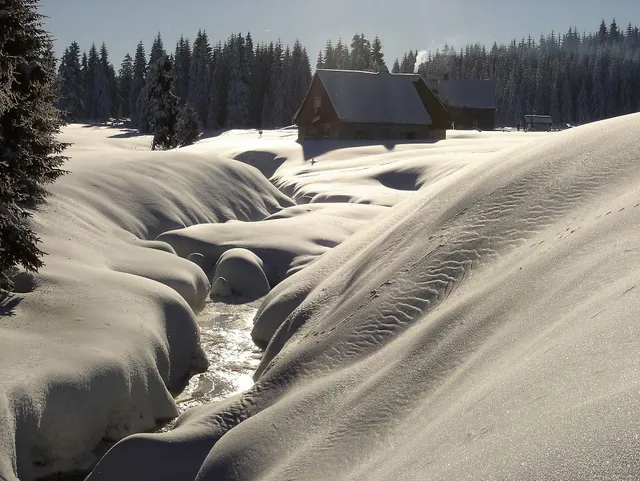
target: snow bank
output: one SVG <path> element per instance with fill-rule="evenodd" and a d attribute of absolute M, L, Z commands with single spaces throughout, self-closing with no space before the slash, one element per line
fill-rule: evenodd
<path fill-rule="evenodd" d="M 253 300 L 258 299 L 268 293 L 270 289 L 269 284 L 263 270 L 264 265 L 261 259 L 252 252 L 246 249 L 235 248 L 225 251 L 220 257 L 215 266 L 214 281 L 212 295 L 220 295 L 223 297 L 234 296 L 238 296 Z M 226 287 L 216 289 L 216 283 L 221 280 L 225 280 L 223 284 Z"/>
<path fill-rule="evenodd" d="M 153 240 L 162 231 L 201 222 L 262 219 L 293 203 L 269 184 L 258 170 L 238 162 L 218 157 L 214 152 L 144 152 L 148 139 L 115 129 L 72 126 L 64 130 L 63 140 L 75 142 L 67 168 L 73 172 L 52 185 L 50 200 L 35 213 L 34 226 L 42 241 L 46 265 L 38 275 L 22 274 L 20 295 L 10 296 L 0 292 L 0 478 L 28 480 L 60 471 L 91 468 L 106 445 L 129 434 L 153 429 L 159 421 L 178 415 L 171 394 L 180 391 L 192 373 L 206 368 L 193 311 L 202 308 L 211 284 L 199 266 L 177 256 L 170 245 Z"/>
<path fill-rule="evenodd" d="M 203 266 L 215 266 L 222 254 L 229 249 L 240 248 L 251 251 L 261 259 L 268 282 L 271 286 L 278 284 L 286 277 L 304 268 L 332 248 L 341 243 L 359 229 L 387 210 L 379 206 L 348 204 L 322 204 L 317 207 L 299 206 L 290 207 L 268 217 L 264 221 L 248 222 L 231 222 L 211 224 L 202 224 L 163 233 L 157 239 L 168 244 L 183 258 L 195 253 L 203 254 Z M 214 273 L 212 269 L 207 269 L 212 283 Z"/>
<path fill-rule="evenodd" d="M 638 378 L 640 245 L 638 226 L 640 207 L 640 148 L 631 132 L 640 132 L 640 114 L 589 125 L 549 136 L 548 141 L 478 160 L 428 185 L 271 292 L 269 302 L 300 300 L 271 340 L 253 388 L 237 399 L 198 412 L 209 412 L 206 429 L 212 436 L 204 440 L 201 422 L 185 418 L 177 438 L 154 436 L 123 441 L 103 459 L 89 479 L 173 479 L 154 465 L 155 447 L 162 443 L 162 458 L 175 461 L 171 468 L 185 474 L 181 479 L 209 480 L 346 479 L 635 479 L 640 467 L 637 455 L 640 403 Z M 129 478 L 129 459 L 150 469 Z M 198 455 L 181 458 L 187 445 Z"/>

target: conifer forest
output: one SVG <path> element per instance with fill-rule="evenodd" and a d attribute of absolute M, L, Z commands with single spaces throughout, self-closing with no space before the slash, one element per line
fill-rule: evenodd
<path fill-rule="evenodd" d="M 103 122 L 112 119 L 125 119 L 144 134 L 154 132 L 154 111 L 158 111 L 150 92 L 156 91 L 153 66 L 166 56 L 170 67 L 168 84 L 176 103 L 175 109 L 183 124 L 213 130 L 227 128 L 274 128 L 290 125 L 312 79 L 312 66 L 307 49 L 297 40 L 292 47 L 279 41 L 254 45 L 251 33 L 231 35 L 225 42 L 211 43 L 206 31 L 199 31 L 194 41 L 182 36 L 171 53 L 167 51 L 160 33 L 154 40 L 148 55 L 141 41 L 132 55 L 126 54 L 117 71 L 110 59 L 106 45 L 92 46 L 84 53 L 75 41 L 66 48 L 58 68 L 59 106 L 66 114 L 69 121 Z M 595 33 L 580 33 L 573 27 L 563 34 L 551 33 L 536 40 L 531 37 L 511 41 L 508 45 L 494 43 L 491 47 L 475 44 L 458 48 L 448 45 L 435 52 L 408 51 L 388 68 L 395 73 L 418 73 L 428 80 L 446 77 L 453 79 L 489 79 L 495 83 L 497 106 L 497 125 L 516 125 L 526 113 L 549 114 L 556 123 L 579 124 L 640 111 L 640 28 L 631 24 L 622 29 L 614 20 L 609 24 L 603 21 Z M 386 64 L 381 38 L 367 39 L 364 34 L 355 34 L 350 42 L 327 40 L 324 50 L 317 54 L 314 68 L 343 69 L 377 71 Z"/>

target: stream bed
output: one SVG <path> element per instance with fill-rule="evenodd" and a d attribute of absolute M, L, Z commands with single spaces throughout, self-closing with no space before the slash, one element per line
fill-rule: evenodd
<path fill-rule="evenodd" d="M 260 361 L 262 353 L 254 344 L 250 335 L 255 314 L 261 303 L 261 299 L 248 303 L 228 303 L 208 301 L 204 310 L 196 317 L 200 328 L 201 344 L 210 363 L 206 372 L 193 376 L 185 390 L 174 400 L 181 412 L 192 407 L 216 402 L 247 389 L 253 385 L 252 376 Z M 163 427 L 162 432 L 173 429 L 174 421 Z"/>

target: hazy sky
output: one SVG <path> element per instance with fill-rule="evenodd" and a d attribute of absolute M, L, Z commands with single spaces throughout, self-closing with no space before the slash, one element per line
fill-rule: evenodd
<path fill-rule="evenodd" d="M 133 55 L 138 40 L 143 40 L 148 53 L 155 34 L 160 31 L 168 51 L 173 51 L 177 39 L 183 34 L 193 40 L 199 28 L 206 30 L 212 43 L 228 38 L 229 34 L 250 31 L 255 43 L 280 39 L 286 44 L 292 44 L 298 37 L 307 49 L 314 68 L 318 52 L 329 38 L 350 41 L 354 33 L 363 32 L 368 39 L 380 36 L 386 61 L 390 67 L 394 59 L 410 49 L 433 50 L 448 43 L 458 49 L 468 43 L 479 42 L 490 46 L 494 40 L 499 43 L 531 35 L 538 38 L 541 33 L 564 32 L 571 26 L 577 26 L 579 31 L 595 31 L 603 18 L 609 24 L 614 17 L 621 27 L 640 24 L 640 0 L 392 0 L 324 0 L 317 2 L 265 0 L 41 0 L 41 12 L 49 17 L 46 26 L 57 40 L 56 49 L 58 55 L 75 39 L 84 51 L 93 43 L 106 42 L 112 61 L 117 69 L 127 51 Z"/>

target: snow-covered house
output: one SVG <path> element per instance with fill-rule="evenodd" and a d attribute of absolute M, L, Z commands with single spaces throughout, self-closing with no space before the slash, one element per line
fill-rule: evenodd
<path fill-rule="evenodd" d="M 495 82 L 488 80 L 475 80 L 469 79 L 451 80 L 445 79 L 438 82 L 437 86 L 431 85 L 436 91 L 439 97 L 453 118 L 455 128 L 467 129 L 476 128 L 483 130 L 495 130 L 496 103 Z"/>
<path fill-rule="evenodd" d="M 446 109 L 418 74 L 392 74 L 387 71 L 376 73 L 356 71 L 318 69 L 315 74 L 308 91 L 293 121 L 298 126 L 299 140 L 320 139 L 352 140 L 361 139 L 444 139 L 446 135 L 446 129 L 451 127 L 451 118 Z"/>

